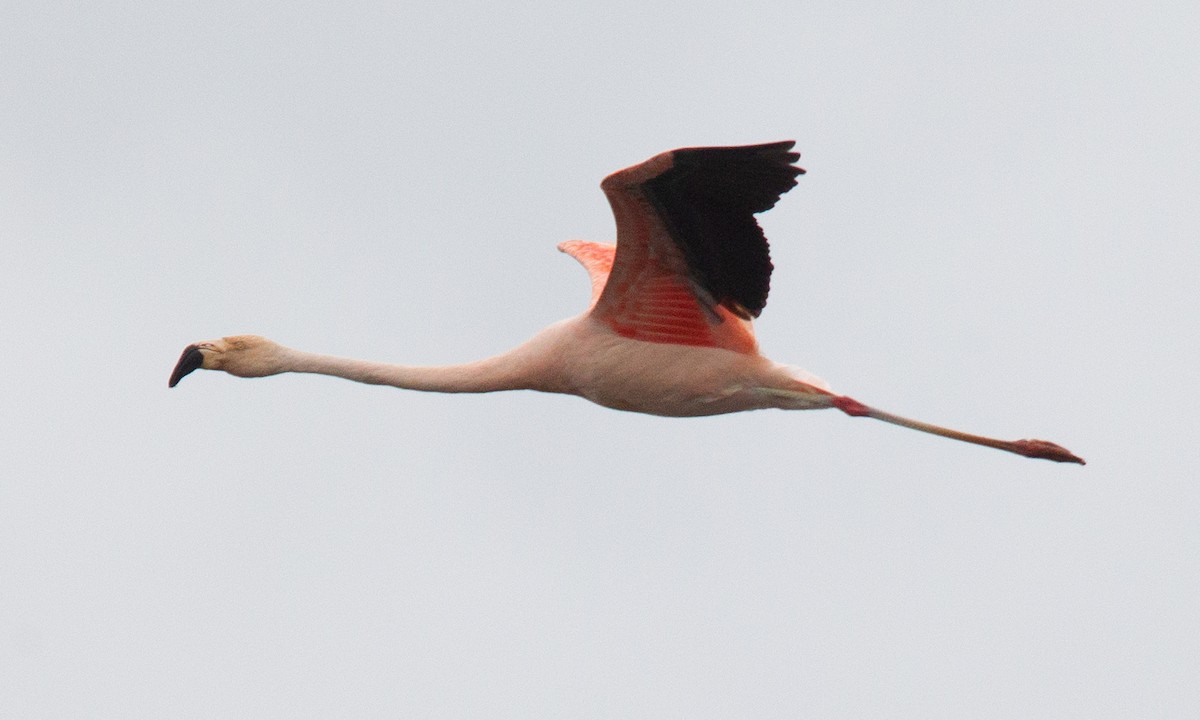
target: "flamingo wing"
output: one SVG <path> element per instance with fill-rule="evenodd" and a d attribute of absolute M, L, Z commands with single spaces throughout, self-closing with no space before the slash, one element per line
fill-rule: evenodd
<path fill-rule="evenodd" d="M 576 259 L 585 269 L 588 273 L 592 289 L 590 307 L 594 307 L 602 293 L 612 268 L 616 247 L 610 244 L 576 240 L 559 243 L 558 249 Z"/>
<path fill-rule="evenodd" d="M 800 156 L 792 151 L 793 141 L 750 146 L 686 148 L 669 151 L 606 177 L 601 185 L 615 214 L 618 242 L 608 278 L 591 312 L 623 336 L 652 342 L 717 347 L 748 353 L 757 352 L 751 322 L 765 307 L 772 268 L 767 241 L 753 215 L 771 208 L 804 171 L 794 164 Z"/>

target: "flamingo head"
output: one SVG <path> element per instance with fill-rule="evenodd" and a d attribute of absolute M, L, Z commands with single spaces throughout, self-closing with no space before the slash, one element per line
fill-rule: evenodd
<path fill-rule="evenodd" d="M 169 378 L 169 387 L 174 387 L 185 376 L 197 369 L 221 370 L 239 377 L 259 377 L 277 374 L 284 371 L 281 360 L 283 347 L 268 339 L 253 335 L 239 335 L 187 345 Z"/>

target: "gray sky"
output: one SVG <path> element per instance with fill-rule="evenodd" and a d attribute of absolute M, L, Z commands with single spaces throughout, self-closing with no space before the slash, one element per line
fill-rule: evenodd
<path fill-rule="evenodd" d="M 0 12 L 0 324 L 4 338 L 0 417 L 5 472 L 0 484 L 0 715 L 17 718 L 414 717 L 963 718 L 1184 717 L 1200 715 L 1200 543 L 1195 411 L 1198 377 L 1200 14 L 1193 3 L 742 3 L 464 4 L 58 3 L 9 1 Z M 611 239 L 613 222 L 597 183 L 607 173 L 674 146 L 760 142 L 796 138 L 809 174 L 762 222 L 774 246 L 773 292 L 757 331 L 764 351 L 881 408 L 1000 437 L 1050 438 L 1088 458 L 1086 468 L 1026 460 L 833 413 L 763 412 L 687 421 L 635 416 L 552 395 L 432 396 L 302 375 L 251 381 L 199 372 L 168 392 L 167 374 L 186 343 L 246 331 L 314 351 L 411 363 L 458 362 L 497 352 L 587 305 L 587 276 L 553 246 L 564 238 Z"/>

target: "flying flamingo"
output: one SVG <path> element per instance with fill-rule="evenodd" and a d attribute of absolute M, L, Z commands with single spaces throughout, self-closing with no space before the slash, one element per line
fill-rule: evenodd
<path fill-rule="evenodd" d="M 416 367 L 328 356 L 288 348 L 259 336 L 241 335 L 188 345 L 169 378 L 170 388 L 197 368 L 221 370 L 239 377 L 258 377 L 290 372 L 326 374 L 360 382 L 423 391 L 454 393 L 526 389 L 578 395 L 608 408 L 666 416 L 702 416 L 765 408 L 800 409 L 836 408 L 853 417 L 869 417 L 927 433 L 1016 453 L 1027 457 L 1084 464 L 1083 460 L 1057 444 L 1039 440 L 1006 441 L 961 432 L 881 411 L 833 391 L 824 381 L 798 368 L 775 363 L 759 353 L 751 322 L 765 307 L 772 268 L 767 242 L 754 216 L 771 208 L 805 171 L 794 164 L 799 158 L 791 141 L 749 146 L 684 148 L 666 152 L 606 177 L 601 184 L 616 219 L 617 245 L 574 240 L 557 246 L 582 264 L 591 279 L 591 304 L 584 314 L 551 325 L 520 346 L 494 357 L 460 365 Z"/>

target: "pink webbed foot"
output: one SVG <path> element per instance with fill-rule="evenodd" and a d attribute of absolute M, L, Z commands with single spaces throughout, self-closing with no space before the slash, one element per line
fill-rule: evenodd
<path fill-rule="evenodd" d="M 1056 462 L 1067 462 L 1085 465 L 1086 462 L 1063 447 L 1048 441 L 1032 439 L 1024 439 L 1012 442 L 1013 451 L 1026 457 L 1050 460 Z"/>

